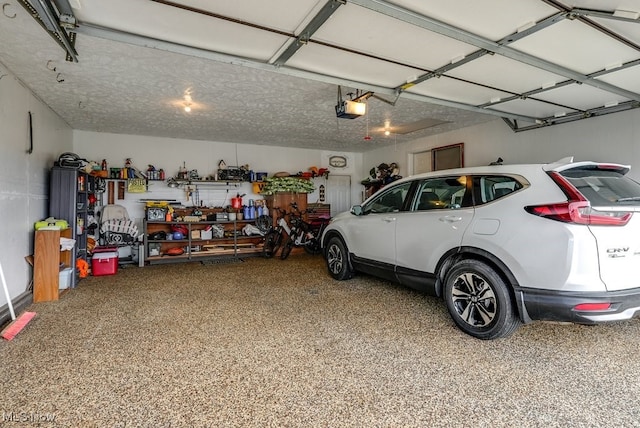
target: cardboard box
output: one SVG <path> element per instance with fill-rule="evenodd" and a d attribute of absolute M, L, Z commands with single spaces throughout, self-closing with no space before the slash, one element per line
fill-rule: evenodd
<path fill-rule="evenodd" d="M 212 229 L 208 229 L 210 230 L 202 230 L 201 235 L 201 239 L 205 240 L 212 239 L 213 235 Z"/>
<path fill-rule="evenodd" d="M 93 276 L 113 275 L 117 273 L 118 265 L 118 254 L 115 250 L 114 252 L 106 252 L 94 253 L 92 260 L 92 272 Z"/>
<path fill-rule="evenodd" d="M 192 230 L 191 233 L 191 238 L 194 239 L 200 239 L 201 235 L 201 231 L 199 230 Z"/>

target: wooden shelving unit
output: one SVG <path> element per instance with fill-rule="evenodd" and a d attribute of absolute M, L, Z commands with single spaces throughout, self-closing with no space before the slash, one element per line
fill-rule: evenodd
<path fill-rule="evenodd" d="M 259 235 L 246 236 L 241 234 L 243 227 L 247 224 L 253 224 L 256 220 L 218 221 L 144 221 L 144 229 L 145 264 L 174 263 L 178 262 L 197 261 L 226 257 L 253 256 L 261 254 L 263 237 Z M 184 226 L 187 231 L 185 238 L 180 240 L 170 239 L 150 239 L 155 233 L 163 231 L 168 237 L 171 232 L 171 227 L 177 225 Z M 205 230 L 210 227 L 222 230 L 222 238 L 213 231 L 211 237 L 204 235 Z M 183 248 L 184 253 L 180 255 L 168 255 L 167 251 L 173 248 Z"/>
<path fill-rule="evenodd" d="M 37 302 L 54 301 L 59 299 L 59 277 L 61 269 L 70 266 L 72 258 L 72 251 L 61 251 L 60 246 L 60 237 L 71 238 L 72 234 L 71 228 L 63 230 L 39 230 L 35 232 L 34 253 L 34 282 L 33 301 Z"/>

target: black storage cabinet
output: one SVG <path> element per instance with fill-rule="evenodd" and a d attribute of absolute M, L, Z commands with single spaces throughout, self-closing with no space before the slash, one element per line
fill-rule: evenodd
<path fill-rule="evenodd" d="M 94 183 L 93 176 L 77 169 L 54 166 L 51 171 L 50 180 L 49 209 L 49 216 L 68 221 L 69 226 L 72 232 L 72 238 L 76 240 L 75 251 L 71 251 L 71 257 L 70 264 L 75 273 L 71 278 L 70 287 L 76 287 L 79 279 L 78 270 L 76 266 L 78 258 L 89 262 L 89 256 L 87 250 L 87 222 L 89 207 L 89 193 L 93 192 L 92 187 Z"/>

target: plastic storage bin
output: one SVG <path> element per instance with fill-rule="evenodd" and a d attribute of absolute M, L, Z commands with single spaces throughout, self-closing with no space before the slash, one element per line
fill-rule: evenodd
<path fill-rule="evenodd" d="M 92 260 L 92 274 L 95 276 L 113 275 L 117 273 L 118 265 L 118 254 L 117 250 L 112 252 L 104 252 L 94 253 Z"/>
<path fill-rule="evenodd" d="M 71 281 L 71 276 L 73 273 L 73 269 L 69 267 L 68 267 L 64 269 L 62 269 L 59 273 L 59 289 L 66 289 L 70 287 Z"/>

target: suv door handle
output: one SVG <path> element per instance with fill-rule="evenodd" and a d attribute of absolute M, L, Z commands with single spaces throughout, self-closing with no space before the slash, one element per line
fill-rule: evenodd
<path fill-rule="evenodd" d="M 451 215 L 451 216 L 440 217 L 439 220 L 443 222 L 451 223 L 461 221 L 463 217 L 459 216 L 455 216 Z"/>

